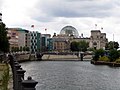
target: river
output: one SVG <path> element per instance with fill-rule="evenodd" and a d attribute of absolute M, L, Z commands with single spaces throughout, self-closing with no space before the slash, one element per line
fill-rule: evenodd
<path fill-rule="evenodd" d="M 27 62 L 21 63 L 23 69 L 26 70 L 25 76 L 25 80 L 27 76 L 32 76 L 32 78 L 38 82 L 37 87 L 36 85 L 37 90 L 120 90 L 120 68 L 115 68 L 107 66 L 97 66 L 92 64 L 91 65 L 89 61 L 34 61 L 30 62 Z"/>

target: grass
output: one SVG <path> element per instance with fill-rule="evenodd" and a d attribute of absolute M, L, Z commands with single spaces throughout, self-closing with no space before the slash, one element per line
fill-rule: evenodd
<path fill-rule="evenodd" d="M 0 64 L 0 90 L 8 90 L 8 86 L 9 76 L 9 65 L 7 64 Z"/>

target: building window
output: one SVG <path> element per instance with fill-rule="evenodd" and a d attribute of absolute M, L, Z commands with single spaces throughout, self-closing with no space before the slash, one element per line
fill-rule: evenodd
<path fill-rule="evenodd" d="M 99 37 L 102 39 L 103 37 L 104 36 Z"/>
<path fill-rule="evenodd" d="M 93 42 L 93 45 L 97 45 L 97 43 L 95 42 Z"/>
<path fill-rule="evenodd" d="M 12 35 L 16 35 L 16 33 L 12 33 Z"/>

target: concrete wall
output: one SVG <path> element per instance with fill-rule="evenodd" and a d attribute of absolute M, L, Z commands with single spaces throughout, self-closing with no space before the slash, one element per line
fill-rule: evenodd
<path fill-rule="evenodd" d="M 36 60 L 35 54 L 23 54 L 19 55 L 16 55 L 16 57 L 17 61 L 22 62 L 27 61 Z"/>

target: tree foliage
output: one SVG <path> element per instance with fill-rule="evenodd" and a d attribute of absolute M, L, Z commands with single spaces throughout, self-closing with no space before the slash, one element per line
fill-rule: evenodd
<path fill-rule="evenodd" d="M 26 51 L 30 51 L 30 48 L 28 47 L 26 47 Z"/>
<path fill-rule="evenodd" d="M 106 50 L 117 49 L 119 48 L 119 43 L 114 41 L 115 42 L 111 41 L 107 43 L 105 47 Z"/>
<path fill-rule="evenodd" d="M 9 51 L 9 43 L 7 35 L 7 29 L 5 24 L 4 23 L 0 23 L 0 52 L 4 52 L 4 53 Z"/>
<path fill-rule="evenodd" d="M 72 43 L 71 41 L 70 47 L 71 51 L 79 51 L 78 46 L 79 45 L 78 42 L 74 41 Z"/>
<path fill-rule="evenodd" d="M 20 51 L 23 51 L 23 47 L 21 45 L 20 47 Z"/>
<path fill-rule="evenodd" d="M 72 43 L 71 41 L 70 47 L 71 51 L 84 51 L 82 52 L 87 51 L 87 49 L 89 46 L 89 44 L 85 41 L 78 41 L 80 42 L 73 41 Z"/>
<path fill-rule="evenodd" d="M 15 52 L 22 51 L 20 52 L 25 51 L 30 51 L 29 47 L 23 46 L 25 47 L 19 46 L 21 47 L 12 47 L 11 50 L 13 52 Z"/>
<path fill-rule="evenodd" d="M 89 43 L 83 40 L 84 41 L 77 42 L 79 43 L 78 47 L 79 45 L 78 49 L 79 47 L 79 51 L 83 51 L 83 52 L 87 51 L 88 46 L 89 48 Z"/>
<path fill-rule="evenodd" d="M 19 47 L 12 47 L 11 50 L 13 52 L 18 52 L 19 51 Z"/>
<path fill-rule="evenodd" d="M 110 61 L 114 61 L 119 58 L 119 52 L 117 50 L 113 49 L 112 48 L 109 52 L 109 55 Z"/>
<path fill-rule="evenodd" d="M 99 50 L 95 50 L 93 60 L 95 60 L 95 61 L 99 60 L 99 57 L 103 57 L 105 53 L 105 50 L 101 49 L 97 49 Z"/>
<path fill-rule="evenodd" d="M 29 47 L 24 46 L 23 49 L 23 51 L 29 51 L 30 50 Z"/>

